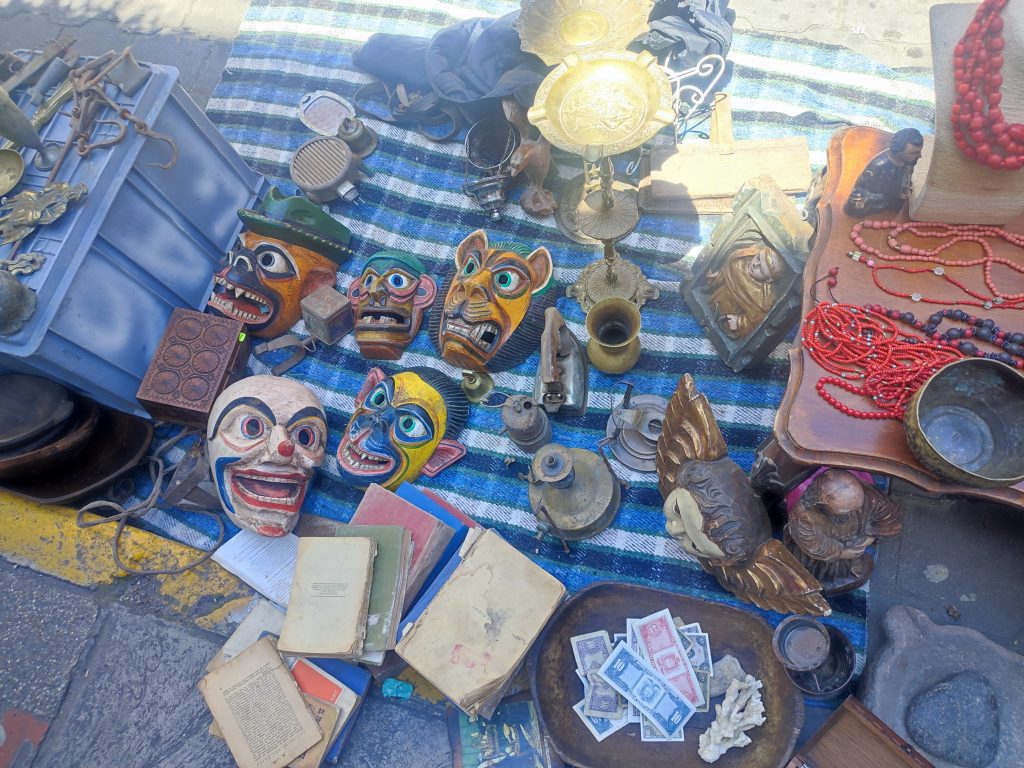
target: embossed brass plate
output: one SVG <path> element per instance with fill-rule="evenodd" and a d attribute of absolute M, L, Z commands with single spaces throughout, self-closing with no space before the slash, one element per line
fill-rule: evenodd
<path fill-rule="evenodd" d="M 655 0 L 522 0 L 520 17 L 514 26 L 520 34 L 522 50 L 536 55 L 549 65 L 555 65 L 567 56 L 597 51 L 623 49 L 636 37 L 647 31 L 649 15 Z"/>
<path fill-rule="evenodd" d="M 609 51 L 568 57 L 547 76 L 538 88 L 534 105 L 528 112 L 528 120 L 555 146 L 593 162 L 602 157 L 619 154 L 640 146 L 674 120 L 671 86 L 665 74 L 652 54 Z"/>

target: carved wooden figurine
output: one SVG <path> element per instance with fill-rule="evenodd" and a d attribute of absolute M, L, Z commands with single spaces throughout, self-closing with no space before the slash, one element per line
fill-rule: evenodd
<path fill-rule="evenodd" d="M 911 194 L 911 179 L 914 167 L 921 156 L 924 141 L 920 132 L 912 127 L 898 131 L 892 138 L 889 149 L 885 150 L 873 158 L 861 173 L 844 207 L 844 212 L 851 217 L 864 217 L 884 211 L 898 212 Z"/>
<path fill-rule="evenodd" d="M 691 375 L 684 375 L 666 410 L 662 434 L 658 441 L 656 461 L 668 532 L 726 589 L 742 599 L 768 610 L 824 616 L 832 612 L 821 594 L 821 585 L 781 543 L 772 537 L 770 521 L 760 500 L 753 492 L 744 471 L 728 457 L 726 444 L 706 398 L 698 392 Z"/>
<path fill-rule="evenodd" d="M 843 469 L 828 469 L 814 477 L 790 510 L 786 534 L 786 545 L 808 570 L 821 581 L 827 594 L 839 594 L 859 587 L 869 579 L 873 566 L 872 556 L 864 550 L 880 536 L 892 536 L 900 533 L 902 512 L 899 506 L 887 498 L 876 488 Z"/>
<path fill-rule="evenodd" d="M 706 329 L 709 338 L 724 361 L 736 372 L 761 363 L 798 320 L 800 305 L 800 279 L 809 249 L 813 228 L 803 220 L 793 203 L 770 177 L 762 176 L 745 184 L 734 199 L 732 213 L 722 217 L 680 289 L 690 309 Z"/>

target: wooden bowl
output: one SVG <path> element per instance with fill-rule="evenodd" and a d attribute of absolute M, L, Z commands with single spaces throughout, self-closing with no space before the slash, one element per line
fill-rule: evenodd
<path fill-rule="evenodd" d="M 685 742 L 670 743 L 641 742 L 639 724 L 630 724 L 598 743 L 571 707 L 584 697 L 582 683 L 575 673 L 576 664 L 570 643 L 571 636 L 604 629 L 611 634 L 625 631 L 626 618 L 641 618 L 665 608 L 687 622 L 698 622 L 709 636 L 714 660 L 729 653 L 739 661 L 745 671 L 762 681 L 766 723 L 747 732 L 753 742 L 746 747 L 729 749 L 715 764 L 717 768 L 783 768 L 792 752 L 804 719 L 804 701 L 772 650 L 773 631 L 761 617 L 739 609 L 678 594 L 628 584 L 601 582 L 582 590 L 559 608 L 535 644 L 531 658 L 531 688 L 538 715 L 554 748 L 565 761 L 579 768 L 704 768 L 705 764 L 698 755 L 699 737 L 715 719 L 714 704 L 721 703 L 721 696 L 712 701 L 710 712 L 695 714 L 685 726 Z"/>
<path fill-rule="evenodd" d="M 985 358 L 966 358 L 943 367 L 917 391 L 908 406 L 904 421 L 908 444 L 920 463 L 941 478 L 976 487 L 994 488 L 1014 485 L 1024 480 L 1024 376 L 1002 362 Z"/>

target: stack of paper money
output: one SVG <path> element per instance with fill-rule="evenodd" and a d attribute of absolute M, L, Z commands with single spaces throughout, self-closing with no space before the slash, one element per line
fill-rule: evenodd
<path fill-rule="evenodd" d="M 627 619 L 626 632 L 613 634 L 611 642 L 605 630 L 570 638 L 578 673 L 583 684 L 584 696 L 573 708 L 595 738 L 601 741 L 630 723 L 639 723 L 642 742 L 684 741 L 683 726 L 695 712 L 708 712 L 710 679 L 712 675 L 710 641 L 698 623 L 687 623 L 666 609 L 643 618 Z"/>

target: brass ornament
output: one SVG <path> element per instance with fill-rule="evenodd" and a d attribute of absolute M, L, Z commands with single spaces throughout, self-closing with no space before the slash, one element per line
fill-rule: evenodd
<path fill-rule="evenodd" d="M 637 362 L 641 353 L 639 334 L 641 326 L 640 311 L 634 303 L 626 299 L 611 296 L 595 303 L 587 313 L 585 324 L 590 337 L 587 347 L 587 353 L 591 364 L 597 369 L 607 373 L 620 374 L 630 370 Z"/>
<path fill-rule="evenodd" d="M 40 191 L 26 190 L 11 198 L 4 198 L 0 205 L 0 245 L 22 240 L 32 234 L 37 227 L 49 224 L 57 220 L 66 212 L 69 205 L 80 200 L 86 196 L 87 188 L 85 184 L 70 185 L 64 182 L 56 182 L 47 185 Z"/>
<path fill-rule="evenodd" d="M 520 34 L 522 50 L 536 55 L 548 65 L 555 65 L 568 55 L 577 55 L 593 51 L 623 49 L 635 38 L 647 31 L 649 15 L 655 0 L 539 0 L 522 0 L 520 16 L 513 26 Z"/>
<path fill-rule="evenodd" d="M 5 195 L 17 186 L 23 176 L 25 167 L 23 158 L 19 152 L 13 149 L 5 148 L 7 149 L 0 149 L 0 195 Z"/>
<path fill-rule="evenodd" d="M 528 110 L 528 120 L 555 146 L 591 162 L 635 149 L 648 141 L 675 118 L 671 84 L 654 56 L 647 52 L 604 51 L 566 57 L 538 86 L 533 107 Z"/>

